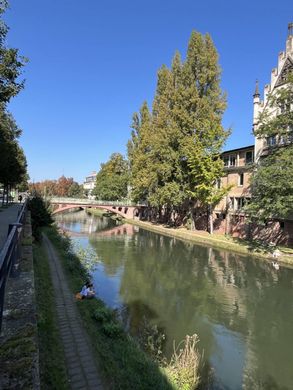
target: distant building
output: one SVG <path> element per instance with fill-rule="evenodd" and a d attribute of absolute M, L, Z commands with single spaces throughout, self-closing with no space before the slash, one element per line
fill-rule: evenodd
<path fill-rule="evenodd" d="M 94 199 L 94 197 L 92 194 L 92 192 L 95 186 L 96 178 L 97 174 L 94 170 L 90 175 L 87 176 L 83 184 L 83 187 L 84 189 L 86 193 L 87 191 L 87 195 L 89 199 Z"/>

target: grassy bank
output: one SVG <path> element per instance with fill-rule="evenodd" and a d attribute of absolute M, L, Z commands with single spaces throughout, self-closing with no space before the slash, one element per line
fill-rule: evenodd
<path fill-rule="evenodd" d="M 264 245 L 255 241 L 250 242 L 242 239 L 217 234 L 211 235 L 207 232 L 201 231 L 189 231 L 184 228 L 172 228 L 162 225 L 143 221 L 126 219 L 125 222 L 139 226 L 145 229 L 171 237 L 175 237 L 184 240 L 215 247 L 221 249 L 232 251 L 241 254 L 248 255 L 264 259 L 272 259 L 272 252 Z M 291 248 L 278 247 L 283 254 L 277 259 L 281 262 L 291 265 L 293 265 L 293 252 Z"/>
<path fill-rule="evenodd" d="M 34 247 L 34 264 L 35 282 L 37 306 L 38 317 L 37 321 L 38 329 L 40 361 L 40 377 L 42 389 L 69 389 L 66 373 L 64 352 L 63 351 L 57 324 L 57 314 L 55 308 L 55 302 L 48 261 L 46 252 L 42 246 L 36 244 Z"/>
<path fill-rule="evenodd" d="M 92 340 L 92 344 L 99 364 L 100 369 L 108 385 L 109 389 L 137 390 L 158 389 L 172 389 L 174 388 L 168 381 L 162 370 L 140 349 L 135 341 L 124 332 L 113 311 L 106 307 L 102 301 L 97 299 L 85 300 L 76 302 L 86 329 Z M 72 293 L 78 292 L 88 276 L 79 259 L 76 255 L 72 253 L 69 239 L 60 235 L 54 227 L 44 230 L 58 252 L 70 286 Z"/>
<path fill-rule="evenodd" d="M 122 221 L 123 219 L 122 217 L 116 214 L 110 212 L 106 210 L 95 208 L 87 208 L 85 209 L 88 214 L 100 217 L 108 217 L 114 220 Z"/>

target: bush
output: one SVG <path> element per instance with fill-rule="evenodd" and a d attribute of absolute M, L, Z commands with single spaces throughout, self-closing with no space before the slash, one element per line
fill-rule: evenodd
<path fill-rule="evenodd" d="M 41 237 L 40 228 L 42 227 L 52 225 L 53 221 L 48 205 L 43 199 L 40 195 L 35 195 L 34 197 L 30 199 L 28 204 L 28 208 L 31 212 L 32 222 L 32 233 L 36 240 L 40 241 Z"/>
<path fill-rule="evenodd" d="M 121 326 L 119 324 L 115 323 L 112 321 L 111 321 L 104 324 L 103 323 L 102 329 L 105 335 L 106 335 L 113 338 L 121 336 L 123 334 L 123 330 Z"/>
<path fill-rule="evenodd" d="M 104 323 L 105 322 L 111 321 L 113 317 L 113 314 L 111 310 L 106 307 L 101 307 L 95 311 L 93 316 L 96 320 Z"/>

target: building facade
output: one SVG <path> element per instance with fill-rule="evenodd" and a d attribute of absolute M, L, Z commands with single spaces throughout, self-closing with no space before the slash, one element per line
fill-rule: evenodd
<path fill-rule="evenodd" d="M 270 108 L 268 104 L 269 98 L 268 100 L 269 94 L 273 94 L 278 90 L 279 90 L 286 84 L 288 73 L 293 71 L 293 23 L 288 24 L 288 34 L 286 42 L 286 50 L 279 53 L 277 67 L 272 70 L 271 75 L 271 82 L 264 87 L 264 98 L 261 100 L 257 84 L 255 92 L 253 96 L 253 130 L 255 131 L 258 127 L 258 119 L 260 114 L 265 110 L 269 110 L 271 116 L 273 117 L 280 113 L 281 113 L 282 108 Z M 292 142 L 293 138 L 293 129 L 290 129 L 291 133 L 288 138 L 284 139 L 283 137 L 274 136 L 258 138 L 257 136 L 255 139 L 255 159 L 256 161 L 263 156 L 267 155 L 272 147 L 281 146 L 288 142 Z"/>
<path fill-rule="evenodd" d="M 239 237 L 246 238 L 251 238 L 293 245 L 293 219 L 269 221 L 265 227 L 248 224 L 243 209 L 244 205 L 251 199 L 250 182 L 254 162 L 257 165 L 260 159 L 266 157 L 275 147 L 282 147 L 293 142 L 293 129 L 288 129 L 288 136 L 284 137 L 273 136 L 265 137 L 255 137 L 255 144 L 241 148 L 227 151 L 222 154 L 225 168 L 225 174 L 217 184 L 219 186 L 232 186 L 228 194 L 216 207 L 213 215 L 215 232 L 229 234 Z M 253 100 L 253 131 L 257 130 L 259 125 L 258 120 L 260 114 L 267 110 L 272 117 L 281 113 L 282 108 L 271 108 L 269 105 L 269 95 L 274 93 L 278 90 L 286 85 L 288 73 L 293 71 L 293 23 L 288 24 L 288 34 L 286 42 L 286 50 L 279 53 L 277 67 L 272 70 L 270 83 L 265 86 L 263 99 L 261 99 L 257 82 Z"/>
<path fill-rule="evenodd" d="M 83 187 L 86 193 L 87 193 L 87 197 L 90 199 L 94 199 L 94 197 L 92 194 L 92 192 L 95 186 L 96 178 L 97 174 L 94 170 L 90 175 L 87 176 L 83 184 Z"/>
<path fill-rule="evenodd" d="M 217 182 L 218 188 L 231 186 L 231 188 L 228 193 L 216 207 L 214 211 L 214 229 L 220 233 L 230 234 L 231 232 L 232 222 L 236 219 L 244 219 L 243 207 L 249 202 L 251 197 L 250 186 L 250 179 L 253 167 L 254 159 L 254 144 L 246 147 L 227 151 L 222 154 L 222 158 L 224 162 L 225 175 Z"/>

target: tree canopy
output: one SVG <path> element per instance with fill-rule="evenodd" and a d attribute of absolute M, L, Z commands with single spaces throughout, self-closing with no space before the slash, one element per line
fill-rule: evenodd
<path fill-rule="evenodd" d="M 8 188 L 25 182 L 28 176 L 26 171 L 27 165 L 24 152 L 17 142 L 21 132 L 11 114 L 8 112 L 6 107 L 11 98 L 17 95 L 24 86 L 24 81 L 19 81 L 21 70 L 27 60 L 19 56 L 18 49 L 9 48 L 5 45 L 8 28 L 1 18 L 7 7 L 7 1 L 0 0 L 0 5 L 0 182 L 4 187 L 4 192 L 8 194 Z"/>
<path fill-rule="evenodd" d="M 45 197 L 48 196 L 73 197 L 83 197 L 84 193 L 82 184 L 80 185 L 71 177 L 68 178 L 63 175 L 57 180 L 46 180 L 39 182 L 34 183 L 30 183 L 29 186 L 30 192 L 40 194 Z"/>
<path fill-rule="evenodd" d="M 96 182 L 95 187 L 92 193 L 97 199 L 113 201 L 122 199 L 127 197 L 127 189 L 129 172 L 128 171 L 128 163 L 126 159 L 119 153 L 113 153 L 110 158 L 105 164 L 101 164 L 101 168 L 96 177 Z"/>
<path fill-rule="evenodd" d="M 139 112 L 134 114 L 133 119 L 131 138 L 128 143 L 128 154 L 131 171 L 131 177 L 132 195 L 135 201 L 142 200 L 146 201 L 152 206 L 170 211 L 179 209 L 185 204 L 192 208 L 196 205 L 209 210 L 222 198 L 227 189 L 223 188 L 219 189 L 215 187 L 216 180 L 223 175 L 223 164 L 220 156 L 220 152 L 229 132 L 222 127 L 222 116 L 226 107 L 226 99 L 220 88 L 220 69 L 218 63 L 218 55 L 210 36 L 193 31 L 190 38 L 187 53 L 186 60 L 182 61 L 180 54 L 176 51 L 170 70 L 166 65 L 162 66 L 158 73 L 157 87 L 151 112 L 145 102 Z"/>

